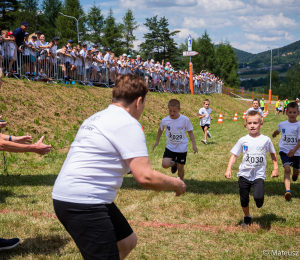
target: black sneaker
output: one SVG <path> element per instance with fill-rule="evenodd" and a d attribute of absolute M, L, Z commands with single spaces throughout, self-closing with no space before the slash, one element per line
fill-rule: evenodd
<path fill-rule="evenodd" d="M 298 177 L 298 175 L 292 175 L 292 179 L 294 182 L 297 181 Z"/>
<path fill-rule="evenodd" d="M 173 174 L 176 173 L 177 169 L 177 159 L 175 159 L 175 163 L 174 166 L 171 167 L 171 171 Z"/>
<path fill-rule="evenodd" d="M 245 227 L 250 226 L 251 222 L 251 218 L 252 220 L 251 216 L 249 217 L 244 217 L 244 221 L 242 225 L 242 227 Z"/>
<path fill-rule="evenodd" d="M 17 238 L 9 239 L 4 239 L 0 238 L 0 251 L 2 250 L 6 250 L 11 249 L 18 245 L 20 242 L 21 241 Z"/>

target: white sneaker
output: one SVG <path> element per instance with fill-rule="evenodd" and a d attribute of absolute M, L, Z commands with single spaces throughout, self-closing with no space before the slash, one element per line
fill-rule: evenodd
<path fill-rule="evenodd" d="M 207 131 L 207 135 L 209 138 L 213 138 L 212 137 L 209 131 Z"/>
<path fill-rule="evenodd" d="M 203 140 L 201 140 L 202 143 L 206 145 L 207 143 L 207 141 Z"/>

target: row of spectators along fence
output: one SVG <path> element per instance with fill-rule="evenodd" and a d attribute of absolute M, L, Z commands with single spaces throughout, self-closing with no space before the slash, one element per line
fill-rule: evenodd
<path fill-rule="evenodd" d="M 80 50 L 71 48 L 71 49 L 66 46 L 59 50 L 49 44 L 49 48 L 40 49 L 32 45 L 27 45 L 20 46 L 21 52 L 17 52 L 17 48 L 14 41 L 3 41 L 0 47 L 0 64 L 3 71 L 6 76 L 12 76 L 18 78 L 25 78 L 29 80 L 40 81 L 51 83 L 79 84 L 109 87 L 113 87 L 115 80 L 118 75 L 127 73 L 136 74 L 144 78 L 149 87 L 150 91 L 177 93 L 190 93 L 190 89 L 189 76 L 187 71 L 175 71 L 171 66 L 167 65 L 163 66 L 150 60 L 144 62 L 140 59 L 131 59 L 124 55 L 118 58 L 110 54 L 104 59 L 103 54 L 96 50 L 91 51 L 89 48 Z M 216 93 L 222 93 L 222 80 L 207 72 L 195 74 L 193 78 L 194 94 Z"/>

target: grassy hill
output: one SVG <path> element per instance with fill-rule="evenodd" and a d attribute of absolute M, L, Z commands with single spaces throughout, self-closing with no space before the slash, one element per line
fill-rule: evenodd
<path fill-rule="evenodd" d="M 300 200 L 300 188 L 299 181 L 291 184 L 293 199 L 288 203 L 283 200 L 284 189 L 282 163 L 279 163 L 280 178 L 271 180 L 272 162 L 268 154 L 265 187 L 265 205 L 257 210 L 251 194 L 250 207 L 254 225 L 246 229 L 240 227 L 243 217 L 240 206 L 236 173 L 241 160 L 240 156 L 232 170 L 232 180 L 225 179 L 224 175 L 230 155 L 230 150 L 240 137 L 246 135 L 248 131 L 243 126 L 242 113 L 251 105 L 223 95 L 179 95 L 148 93 L 145 111 L 140 121 L 144 126 L 150 161 L 153 168 L 171 176 L 170 170 L 161 168 L 161 162 L 166 140 L 164 135 L 154 152 L 151 148 L 156 138 L 156 132 L 161 118 L 167 115 L 167 101 L 172 98 L 180 99 L 182 106 L 181 113 L 191 118 L 199 153 L 194 155 L 189 141 L 187 162 L 185 169 L 186 194 L 180 197 L 175 197 L 173 192 L 156 192 L 143 189 L 137 184 L 132 175 L 127 175 L 115 201 L 133 228 L 138 237 L 138 245 L 127 259 L 260 259 L 264 253 L 272 250 L 297 251 L 300 243 L 300 214 L 298 208 Z M 65 85 L 57 85 L 5 79 L 5 83 L 0 91 L 0 112 L 9 123 L 3 133 L 33 135 L 35 142 L 40 136 L 45 135 L 45 143 L 53 145 L 52 151 L 46 156 L 6 153 L 9 177 L 0 174 L 1 187 L 0 192 L 0 233 L 2 238 L 21 237 L 21 244 L 12 250 L 1 252 L 0 259 L 47 259 L 78 260 L 82 258 L 74 242 L 56 218 L 53 209 L 51 193 L 56 178 L 65 159 L 71 143 L 82 121 L 94 113 L 107 107 L 111 101 L 111 89 Z M 201 142 L 203 135 L 197 114 L 204 98 L 210 98 L 214 118 L 210 130 L 212 137 L 205 147 Z M 261 133 L 270 136 L 279 123 L 287 118 L 283 116 L 275 116 L 271 110 L 264 122 Z M 217 120 L 220 111 L 224 116 L 224 124 L 218 124 Z M 272 140 L 278 154 L 279 137 Z M 232 120 L 236 110 L 239 118 L 238 123 Z"/>

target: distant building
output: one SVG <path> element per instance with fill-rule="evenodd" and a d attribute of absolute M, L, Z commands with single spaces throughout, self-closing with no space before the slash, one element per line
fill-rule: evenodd
<path fill-rule="evenodd" d="M 282 53 L 282 57 L 285 57 L 287 55 L 283 54 Z"/>
<path fill-rule="evenodd" d="M 291 52 L 289 53 L 286 54 L 288 55 L 292 55 L 294 53 Z"/>

